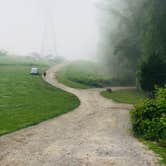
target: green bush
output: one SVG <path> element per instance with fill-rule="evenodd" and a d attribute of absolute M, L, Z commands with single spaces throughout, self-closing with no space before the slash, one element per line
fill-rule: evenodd
<path fill-rule="evenodd" d="M 166 85 L 165 87 L 156 89 L 155 96 L 155 98 L 153 99 L 147 99 L 139 103 L 132 109 L 130 113 L 131 113 L 132 124 L 133 130 L 135 135 L 142 137 L 148 140 L 160 141 L 165 142 L 166 138 Z"/>

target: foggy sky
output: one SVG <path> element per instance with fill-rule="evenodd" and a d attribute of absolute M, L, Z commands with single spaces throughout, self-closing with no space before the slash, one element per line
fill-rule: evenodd
<path fill-rule="evenodd" d="M 44 46 L 45 51 L 54 51 L 54 44 L 56 38 L 56 47 L 59 55 L 67 57 L 81 57 L 81 58 L 95 55 L 98 42 L 98 27 L 96 17 L 97 10 L 93 4 L 96 0 L 12 0 L 0 0 L 0 49 L 5 49 L 11 53 L 16 54 L 26 54 L 32 52 L 38 52 L 40 53 Z"/>

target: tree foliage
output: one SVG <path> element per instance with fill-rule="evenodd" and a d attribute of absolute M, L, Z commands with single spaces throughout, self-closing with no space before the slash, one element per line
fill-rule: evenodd
<path fill-rule="evenodd" d="M 101 56 L 108 65 L 110 69 L 111 75 L 116 78 L 120 78 L 121 79 L 125 77 L 135 80 L 137 72 L 141 73 L 140 77 L 139 77 L 142 88 L 147 90 L 151 90 L 154 88 L 155 84 L 162 85 L 163 80 L 163 76 L 165 76 L 165 69 L 161 69 L 164 64 L 160 61 L 166 61 L 166 24 L 165 20 L 166 16 L 166 1 L 160 0 L 141 0 L 137 1 L 129 0 L 123 0 L 123 7 L 119 7 L 113 8 L 112 3 L 105 0 L 106 4 L 105 10 L 110 11 L 109 14 L 107 11 L 107 18 L 105 22 L 105 29 L 103 37 L 103 42 L 101 45 L 101 50 L 105 50 L 104 51 Z M 153 75 L 152 74 L 150 80 L 148 74 L 156 70 L 156 74 Z M 145 87 L 144 81 L 146 77 L 149 83 L 145 85 L 150 87 Z M 158 76 L 157 72 L 159 67 L 159 71 L 162 70 L 162 75 Z M 157 78 L 162 80 L 158 81 L 152 81 Z M 155 65 L 151 62 L 156 59 Z M 145 68 L 146 68 L 146 72 L 144 73 Z M 154 59 L 151 61 L 152 58 L 156 58 Z M 152 56 L 155 55 L 155 57 Z"/>
<path fill-rule="evenodd" d="M 143 90 L 145 91 L 149 91 L 149 92 L 154 90 L 155 85 L 162 86 L 166 83 L 166 62 L 163 61 L 158 54 L 152 54 L 152 55 L 148 57 L 147 61 L 143 62 L 142 63 L 140 67 L 140 71 L 139 76 L 140 84 Z"/>

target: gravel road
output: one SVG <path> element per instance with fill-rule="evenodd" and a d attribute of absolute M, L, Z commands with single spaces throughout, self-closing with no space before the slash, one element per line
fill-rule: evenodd
<path fill-rule="evenodd" d="M 61 65 L 52 67 L 48 70 L 46 80 L 51 84 L 74 94 L 79 97 L 81 104 L 78 108 L 73 111 L 56 118 L 43 122 L 38 125 L 34 126 L 0 137 L 0 166 L 157 166 L 157 157 L 141 143 L 131 135 L 130 131 L 129 114 L 129 109 L 133 106 L 125 104 L 118 104 L 102 97 L 99 93 L 102 89 L 94 89 L 80 90 L 67 87 L 57 82 L 54 78 L 56 71 L 60 69 Z M 112 88 L 115 90 L 120 88 Z"/>

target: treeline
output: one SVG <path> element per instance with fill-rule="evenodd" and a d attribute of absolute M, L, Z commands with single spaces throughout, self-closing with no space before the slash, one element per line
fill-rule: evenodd
<path fill-rule="evenodd" d="M 3 56 L 7 56 L 8 54 L 9 53 L 5 50 L 1 49 L 0 52 L 0 57 Z"/>
<path fill-rule="evenodd" d="M 166 1 L 160 0 L 139 0 L 135 1 L 131 0 L 124 0 L 120 1 L 115 5 L 113 5 L 112 1 L 106 0 L 103 3 L 98 5 L 102 10 L 104 20 L 102 41 L 100 49 L 100 54 L 103 61 L 109 67 L 111 74 L 113 78 L 126 81 L 127 80 L 129 84 L 137 83 L 137 86 L 140 86 L 143 90 L 148 91 L 154 90 L 155 85 L 163 86 L 166 82 L 166 16 Z"/>

